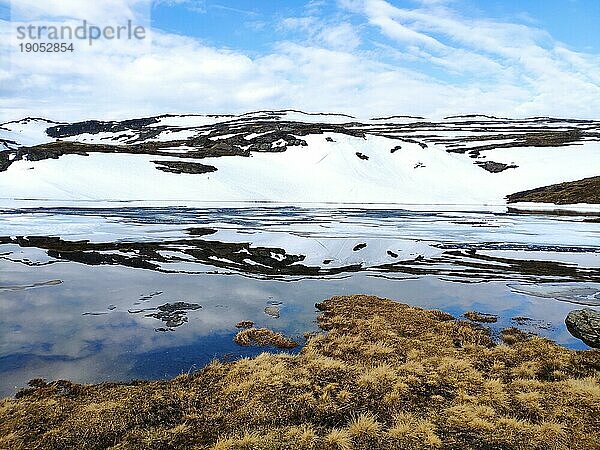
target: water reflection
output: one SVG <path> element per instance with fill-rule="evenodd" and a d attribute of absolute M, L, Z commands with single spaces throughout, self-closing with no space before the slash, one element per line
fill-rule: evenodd
<path fill-rule="evenodd" d="M 173 211 L 46 212 L 0 213 L 0 310 L 0 393 L 6 396 L 32 378 L 66 378 L 82 382 L 170 377 L 200 367 L 216 357 L 233 359 L 256 354 L 262 350 L 234 345 L 235 324 L 243 319 L 282 332 L 302 343 L 304 332 L 316 329 L 314 304 L 330 296 L 363 293 L 388 297 L 426 308 L 439 308 L 457 316 L 470 309 L 499 315 L 494 331 L 512 325 L 542 334 L 572 348 L 588 348 L 569 334 L 564 325 L 564 316 L 577 306 L 570 302 L 597 304 L 600 286 L 594 279 L 600 259 L 590 224 L 571 218 L 524 218 L 521 224 L 513 216 L 484 214 L 464 218 L 456 214 L 366 212 L 362 214 L 337 212 L 327 219 L 321 210 L 311 214 L 287 210 L 283 211 Z M 315 273 L 272 274 L 273 267 L 316 267 Z M 515 261 L 534 261 L 545 271 L 525 270 Z M 199 237 L 189 232 L 189 228 L 213 228 L 217 232 Z M 94 261 L 69 257 L 75 252 L 99 254 Z M 156 264 L 155 268 L 126 264 L 131 258 Z M 549 270 L 543 261 L 561 264 L 569 270 Z M 385 270 L 390 265 L 411 267 L 412 271 Z M 447 251 L 460 252 L 456 257 L 436 260 Z M 486 259 L 479 256 L 499 258 L 498 251 L 510 262 Z M 61 242 L 62 249 L 52 249 L 46 242 Z M 204 242 L 204 254 L 190 240 Z M 266 314 L 275 305 L 279 314 Z M 347 270 L 351 265 L 360 265 L 360 270 Z M 533 319 L 515 322 L 515 316 Z M 358 242 L 367 245 L 354 251 Z M 239 263 L 234 265 L 210 257 Z M 221 254 L 210 253 L 217 247 Z"/>

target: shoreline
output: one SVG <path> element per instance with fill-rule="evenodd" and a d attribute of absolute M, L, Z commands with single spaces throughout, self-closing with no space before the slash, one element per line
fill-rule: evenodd
<path fill-rule="evenodd" d="M 466 448 L 475 444 L 511 448 L 557 448 L 588 449 L 600 443 L 600 350 L 569 350 L 541 337 L 531 336 L 514 329 L 502 333 L 503 343 L 494 343 L 488 329 L 435 310 L 426 310 L 367 295 L 332 297 L 318 305 L 320 333 L 308 336 L 307 343 L 298 355 L 264 353 L 256 357 L 225 363 L 215 361 L 194 374 L 182 375 L 171 380 L 81 385 L 65 381 L 49 383 L 34 379 L 32 387 L 0 402 L 0 446 L 8 448 L 143 448 L 154 447 L 212 449 L 239 448 L 284 449 L 286 443 L 301 448 Z"/>

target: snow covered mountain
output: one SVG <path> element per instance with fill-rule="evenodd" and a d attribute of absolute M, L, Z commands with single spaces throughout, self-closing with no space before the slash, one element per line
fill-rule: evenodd
<path fill-rule="evenodd" d="M 284 111 L 262 111 L 239 115 L 170 115 L 111 122 L 94 121 L 59 123 L 36 117 L 0 124 L 0 199 L 157 201 L 180 202 L 191 201 L 268 201 L 290 203 L 308 202 L 425 204 L 436 205 L 504 205 L 506 195 L 538 187 L 600 175 L 600 121 L 558 119 L 542 117 L 515 120 L 488 116 L 455 116 L 435 121 L 419 117 L 397 116 L 360 121 L 350 116 L 333 114 L 312 114 L 288 110 Z"/>

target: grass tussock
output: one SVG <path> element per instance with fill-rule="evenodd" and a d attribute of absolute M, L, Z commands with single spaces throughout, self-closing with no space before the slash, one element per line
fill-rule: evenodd
<path fill-rule="evenodd" d="M 487 323 L 497 323 L 498 317 L 492 314 L 483 313 L 475 311 L 468 311 L 463 314 L 464 317 L 474 322 Z"/>
<path fill-rule="evenodd" d="M 320 304 L 320 326 L 327 332 L 311 336 L 299 355 L 266 354 L 229 363 L 214 362 L 195 374 L 180 376 L 172 380 L 123 384 L 80 385 L 62 381 L 47 384 L 39 380 L 13 398 L 0 401 L 0 448 L 31 449 L 254 449 L 375 450 L 379 449 L 586 450 L 600 448 L 600 351 L 570 351 L 542 338 L 508 333 L 504 343 L 495 345 L 483 326 L 451 320 L 446 314 L 409 307 L 389 300 L 366 296 L 334 297 Z"/>
<path fill-rule="evenodd" d="M 254 345 L 259 346 L 271 346 L 282 349 L 289 349 L 297 347 L 298 343 L 280 333 L 278 333 L 266 328 L 247 328 L 238 332 L 234 338 L 236 343 L 243 346 L 250 346 Z"/>

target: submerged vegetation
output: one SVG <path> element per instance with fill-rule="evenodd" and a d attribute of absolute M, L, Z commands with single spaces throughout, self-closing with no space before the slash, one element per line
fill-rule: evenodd
<path fill-rule="evenodd" d="M 144 381 L 122 384 L 79 385 L 65 381 L 49 383 L 37 379 L 13 398 L 0 402 L 0 448 L 21 449 L 106 449 L 366 449 L 545 449 L 589 450 L 600 447 L 600 351 L 575 351 L 562 348 L 549 340 L 512 331 L 502 335 L 506 342 L 494 343 L 485 327 L 455 319 L 447 313 L 419 309 L 384 299 L 362 295 L 331 298 L 316 306 L 322 311 L 319 323 L 324 332 L 310 336 L 300 354 L 265 354 L 228 363 L 215 361 L 196 373 L 182 375 L 170 381 Z"/>
<path fill-rule="evenodd" d="M 474 322 L 489 323 L 493 323 L 497 322 L 498 318 L 494 314 L 483 313 L 475 311 L 467 311 L 462 315 L 466 318 Z"/>

